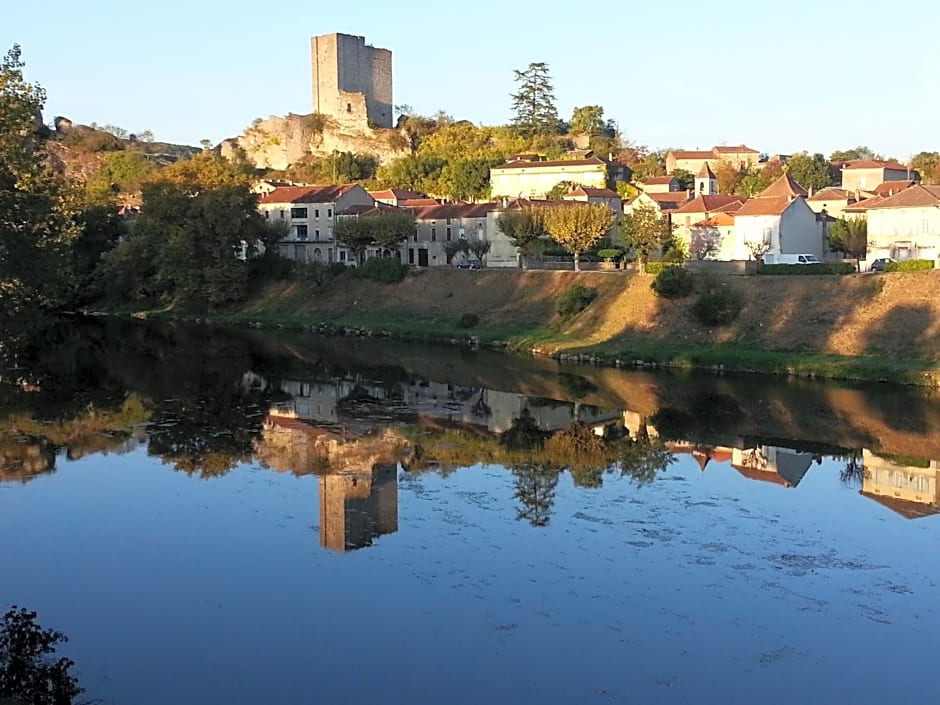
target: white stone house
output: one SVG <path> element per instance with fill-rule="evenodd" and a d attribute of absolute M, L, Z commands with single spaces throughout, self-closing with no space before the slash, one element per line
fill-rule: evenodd
<path fill-rule="evenodd" d="M 895 260 L 917 259 L 931 259 L 940 268 L 940 186 L 927 186 L 918 184 L 882 199 L 867 207 L 868 233 L 868 260 L 889 256 Z"/>
<path fill-rule="evenodd" d="M 621 168 L 597 157 L 592 156 L 584 159 L 541 161 L 526 159 L 518 159 L 490 169 L 491 191 L 492 197 L 527 198 L 545 199 L 551 190 L 563 182 L 569 182 L 583 186 L 602 189 L 607 187 L 609 177 L 617 178 L 616 172 L 623 172 Z"/>
<path fill-rule="evenodd" d="M 827 249 L 825 224 L 819 221 L 802 196 L 764 196 L 747 200 L 734 214 L 736 249 L 734 259 L 747 259 L 750 253 L 746 243 L 753 242 L 763 242 L 770 246 L 769 252 L 775 254 L 812 254 L 822 260 Z"/>
<path fill-rule="evenodd" d="M 334 239 L 334 226 L 337 218 L 350 209 L 372 208 L 376 205 L 374 199 L 358 183 L 328 186 L 289 186 L 276 188 L 259 199 L 258 208 L 264 218 L 271 222 L 282 223 L 288 234 L 279 242 L 279 251 L 282 256 L 304 264 L 311 263 L 352 262 L 352 256 L 348 249 Z"/>

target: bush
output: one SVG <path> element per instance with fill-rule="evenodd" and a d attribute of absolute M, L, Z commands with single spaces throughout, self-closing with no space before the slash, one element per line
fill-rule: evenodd
<path fill-rule="evenodd" d="M 479 322 L 479 318 L 476 314 L 469 313 L 462 315 L 458 323 L 458 326 L 463 329 L 469 329 L 475 327 Z"/>
<path fill-rule="evenodd" d="M 758 267 L 758 274 L 767 275 L 844 275 L 856 273 L 857 269 L 854 264 L 842 262 L 835 263 L 803 264 L 766 264 Z"/>
<path fill-rule="evenodd" d="M 935 267 L 933 260 L 919 259 L 907 260 L 887 263 L 885 267 L 885 272 L 910 272 L 931 270 Z"/>
<path fill-rule="evenodd" d="M 663 252 L 662 259 L 663 263 L 680 264 L 686 262 L 689 258 L 682 243 L 676 242 L 666 250 Z"/>
<path fill-rule="evenodd" d="M 683 267 L 677 266 L 667 266 L 660 271 L 650 286 L 658 296 L 669 299 L 676 299 L 690 295 L 694 286 L 693 275 Z"/>
<path fill-rule="evenodd" d="M 576 285 L 572 285 L 563 292 L 558 298 L 556 302 L 556 311 L 559 315 L 566 316 L 573 315 L 579 313 L 588 307 L 597 297 L 597 290 L 593 288 Z"/>
<path fill-rule="evenodd" d="M 697 299 L 692 308 L 692 312 L 698 321 L 707 327 L 715 327 L 727 325 L 737 318 L 743 307 L 740 297 L 731 289 L 726 286 L 719 286 L 707 290 Z"/>
<path fill-rule="evenodd" d="M 662 271 L 664 267 L 664 263 L 661 261 L 648 261 L 646 267 L 646 274 L 652 274 L 657 275 Z"/>
<path fill-rule="evenodd" d="M 623 254 L 623 250 L 616 248 L 605 248 L 597 251 L 596 256 L 604 260 L 618 260 Z"/>
<path fill-rule="evenodd" d="M 374 257 L 369 259 L 355 270 L 355 276 L 386 284 L 401 282 L 405 277 L 408 271 L 408 266 L 400 263 L 395 259 Z"/>

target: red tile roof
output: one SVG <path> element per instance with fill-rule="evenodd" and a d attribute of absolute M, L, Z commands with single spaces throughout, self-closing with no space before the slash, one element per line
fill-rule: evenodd
<path fill-rule="evenodd" d="M 758 195 L 758 197 L 777 197 L 782 196 L 787 197 L 806 196 L 808 192 L 805 188 L 798 184 L 788 173 L 785 173 L 772 184 Z"/>
<path fill-rule="evenodd" d="M 663 185 L 672 183 L 676 178 L 673 176 L 668 175 L 664 176 L 656 176 L 644 178 L 639 180 L 637 183 L 649 185 Z"/>
<path fill-rule="evenodd" d="M 718 146 L 714 147 L 713 152 L 717 154 L 724 153 L 750 153 L 759 154 L 759 151 L 743 145 L 736 146 Z"/>
<path fill-rule="evenodd" d="M 894 195 L 884 198 L 880 202 L 869 207 L 869 209 L 880 209 L 922 207 L 940 207 L 940 186 L 927 186 L 918 184 L 905 189 Z"/>
<path fill-rule="evenodd" d="M 614 199 L 619 198 L 619 195 L 613 190 L 605 188 L 595 188 L 579 186 L 570 191 L 568 195 L 571 196 L 583 196 L 591 198 L 599 198 Z"/>
<path fill-rule="evenodd" d="M 532 161 L 518 160 L 509 162 L 492 168 L 493 171 L 512 169 L 539 168 L 571 167 L 578 166 L 595 166 L 606 165 L 605 161 L 597 157 L 592 157 L 584 159 L 556 160 L 552 161 Z"/>
<path fill-rule="evenodd" d="M 395 188 L 391 188 L 380 191 L 370 191 L 369 194 L 376 200 L 382 199 L 389 200 L 424 199 L 428 196 L 422 193 L 406 189 Z"/>
<path fill-rule="evenodd" d="M 697 151 L 675 150 L 668 153 L 676 159 L 694 160 L 699 159 L 711 159 L 715 157 L 714 152 L 710 150 L 706 151 Z"/>
<path fill-rule="evenodd" d="M 329 203 L 334 202 L 359 184 L 350 183 L 349 184 L 322 186 L 289 186 L 276 188 L 268 194 L 259 199 L 259 203 L 268 204 L 311 203 Z"/>
<path fill-rule="evenodd" d="M 435 205 L 440 205 L 441 201 L 428 197 L 423 198 L 403 199 L 399 201 L 399 206 L 404 207 L 411 207 Z"/>
<path fill-rule="evenodd" d="M 747 200 L 735 214 L 737 217 L 748 216 L 759 216 L 780 215 L 795 201 L 787 196 L 764 196 Z"/>
<path fill-rule="evenodd" d="M 726 212 L 719 212 L 706 219 L 693 224 L 693 227 L 713 227 L 730 226 L 734 224 L 734 215 Z"/>
<path fill-rule="evenodd" d="M 895 194 L 913 185 L 918 182 L 911 180 L 902 180 L 900 181 L 885 181 L 878 186 L 871 190 L 875 194 L 887 197 Z"/>
<path fill-rule="evenodd" d="M 888 508 L 906 518 L 911 519 L 915 519 L 940 513 L 940 506 L 932 504 L 924 504 L 864 491 L 860 491 L 861 495 L 869 498 Z"/>
<path fill-rule="evenodd" d="M 744 199 L 738 196 L 730 195 L 699 195 L 674 212 L 678 215 L 683 214 L 693 214 L 714 212 L 725 208 L 733 204 L 739 204 L 743 203 Z M 653 196 L 666 194 L 647 194 Z"/>
<path fill-rule="evenodd" d="M 702 166 L 702 167 L 696 175 L 697 178 L 715 179 L 716 177 L 714 173 L 706 161 Z"/>
<path fill-rule="evenodd" d="M 854 191 L 852 192 L 842 189 L 832 187 L 822 189 L 807 199 L 809 201 L 821 201 L 844 200 L 850 201 L 855 199 Z"/>
<path fill-rule="evenodd" d="M 480 203 L 478 204 L 439 204 L 414 208 L 412 211 L 415 215 L 416 220 L 439 220 L 469 218 L 484 218 L 490 212 L 501 209 L 501 205 L 497 203 Z"/>
<path fill-rule="evenodd" d="M 908 171 L 909 167 L 894 161 L 875 160 L 867 159 L 860 159 L 858 160 L 852 160 L 840 163 L 843 170 L 850 169 L 877 169 L 881 168 L 895 170 Z"/>

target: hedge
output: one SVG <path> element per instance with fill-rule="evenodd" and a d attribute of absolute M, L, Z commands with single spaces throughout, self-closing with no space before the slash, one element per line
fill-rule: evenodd
<path fill-rule="evenodd" d="M 758 274 L 765 275 L 842 275 L 853 274 L 857 272 L 857 266 L 851 263 L 839 262 L 837 263 L 799 264 L 765 264 L 759 267 Z"/>
<path fill-rule="evenodd" d="M 646 274 L 659 274 L 663 270 L 664 264 L 662 261 L 648 261 L 646 267 Z"/>
<path fill-rule="evenodd" d="M 934 268 L 934 260 L 914 259 L 887 263 L 885 267 L 885 272 L 905 272 L 926 271 Z"/>

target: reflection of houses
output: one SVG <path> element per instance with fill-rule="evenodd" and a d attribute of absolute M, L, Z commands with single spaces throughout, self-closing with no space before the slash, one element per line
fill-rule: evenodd
<path fill-rule="evenodd" d="M 796 487 L 810 468 L 816 456 L 812 454 L 774 446 L 760 446 L 752 448 L 732 450 L 732 466 L 741 474 L 750 479 L 769 482 L 787 487 Z"/>
<path fill-rule="evenodd" d="M 861 493 L 905 517 L 911 519 L 940 513 L 940 461 L 911 458 L 888 458 L 875 455 L 867 450 L 863 450 L 864 473 Z"/>
<path fill-rule="evenodd" d="M 320 477 L 320 543 L 322 547 L 338 551 L 354 550 L 368 546 L 378 537 L 396 532 L 398 528 L 398 489 L 397 464 L 375 464 L 369 470 L 354 468 L 329 473 Z"/>
<path fill-rule="evenodd" d="M 54 446 L 44 439 L 16 435 L 18 436 L 0 436 L 0 482 L 16 482 L 25 483 L 42 474 L 54 471 L 56 458 Z"/>

